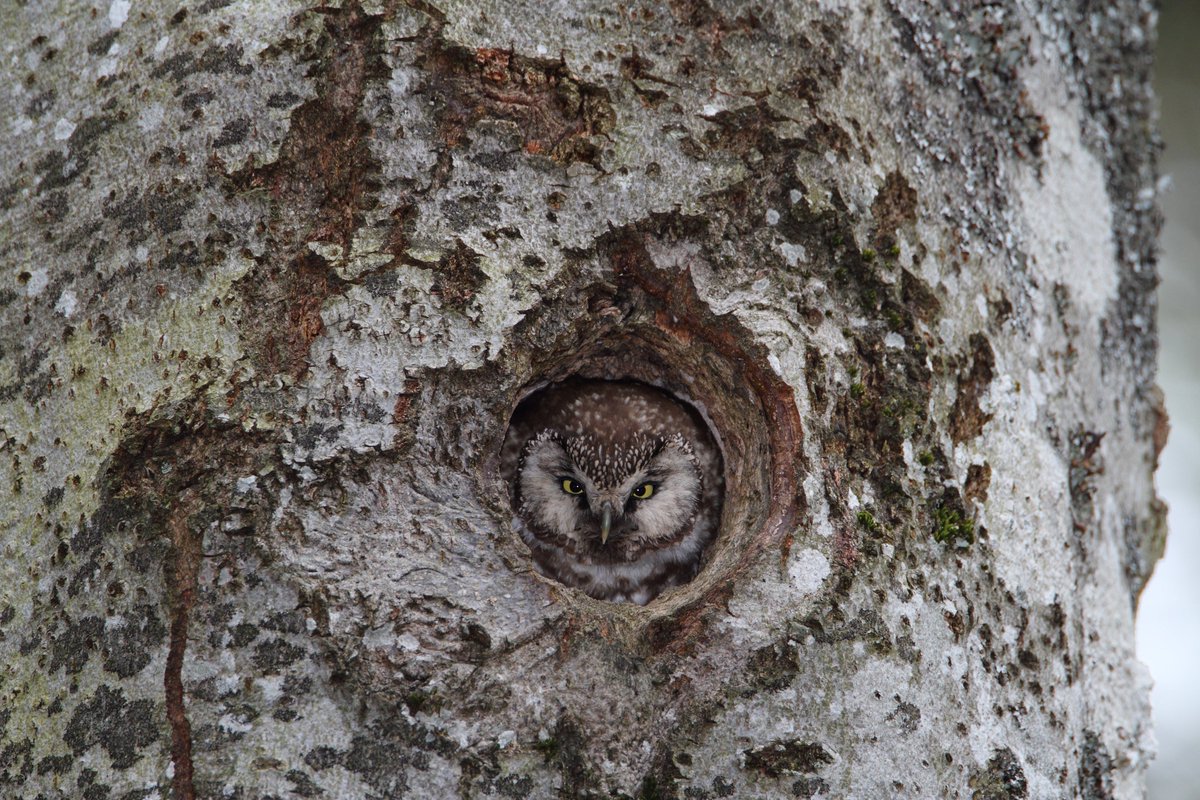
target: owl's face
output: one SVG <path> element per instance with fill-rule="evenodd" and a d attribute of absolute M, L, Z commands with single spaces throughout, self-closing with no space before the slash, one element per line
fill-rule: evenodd
<path fill-rule="evenodd" d="M 622 444 L 602 445 L 590 436 L 565 436 L 546 430 L 527 444 L 520 466 L 518 485 L 523 519 L 543 534 L 556 539 L 580 555 L 608 562 L 633 560 L 648 550 L 670 545 L 689 532 L 700 500 L 702 486 L 697 461 L 690 445 L 682 436 L 657 437 L 641 436 Z"/>

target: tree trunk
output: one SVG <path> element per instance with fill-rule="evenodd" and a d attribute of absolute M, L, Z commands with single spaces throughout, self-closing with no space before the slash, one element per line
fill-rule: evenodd
<path fill-rule="evenodd" d="M 0 210 L 4 555 L 0 575 L 0 795 L 49 798 L 488 797 L 1139 797 L 1151 748 L 1146 675 L 1133 654 L 1133 608 L 1164 542 L 1152 471 L 1167 428 L 1154 381 L 1155 146 L 1149 85 L 1154 19 L 1151 2 L 983 4 L 882 0 L 866 3 L 387 2 L 283 4 L 114 0 L 98 11 L 39 4 L 4 9 Z M 722 445 L 726 471 L 723 524 L 699 577 L 644 606 L 599 602 L 538 575 L 517 533 L 498 457 L 512 410 L 532 389 L 572 375 L 635 379 L 661 386 L 699 409 Z"/>

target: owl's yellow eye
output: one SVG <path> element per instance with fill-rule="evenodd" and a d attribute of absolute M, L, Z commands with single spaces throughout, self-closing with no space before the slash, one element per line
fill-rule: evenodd
<path fill-rule="evenodd" d="M 571 495 L 580 495 L 584 492 L 582 485 L 576 480 L 568 478 L 563 478 L 561 484 L 561 486 L 564 492 Z"/>
<path fill-rule="evenodd" d="M 633 490 L 632 495 L 635 499 L 644 500 L 649 498 L 654 494 L 655 488 L 653 483 L 648 482 L 639 486 Z"/>

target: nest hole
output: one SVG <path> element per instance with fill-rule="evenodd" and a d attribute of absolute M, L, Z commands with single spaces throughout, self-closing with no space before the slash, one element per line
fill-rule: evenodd
<path fill-rule="evenodd" d="M 617 325 L 564 354 L 547 353 L 542 374 L 527 382 L 515 399 L 500 464 L 510 501 L 514 500 L 519 443 L 514 447 L 514 430 L 545 391 L 574 380 L 630 381 L 655 387 L 689 408 L 713 439 L 720 454 L 723 496 L 716 532 L 702 553 L 700 571 L 688 582 L 660 593 L 646 605 L 597 601 L 579 590 L 556 592 L 557 601 L 621 618 L 638 626 L 699 619 L 692 611 L 717 606 L 738 579 L 766 548 L 775 543 L 786 546 L 799 503 L 798 480 L 800 428 L 791 388 L 781 381 L 766 361 L 766 355 L 732 317 L 687 311 L 700 301 L 690 303 L 642 302 Z M 519 510 L 513 502 L 514 531 L 518 529 Z"/>

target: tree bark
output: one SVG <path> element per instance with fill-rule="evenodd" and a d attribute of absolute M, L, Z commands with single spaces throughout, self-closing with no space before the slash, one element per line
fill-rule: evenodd
<path fill-rule="evenodd" d="M 0 574 L 0 795 L 49 798 L 488 797 L 1140 797 L 1151 748 L 1147 675 L 1134 656 L 1133 610 L 1166 536 L 1152 476 L 1167 427 L 1155 380 L 1156 147 L 1149 82 L 1154 25 L 1152 3 L 715 2 L 349 2 L 324 5 L 114 0 L 101 8 L 7 7 L 0 88 L 7 132 L 0 145 L 2 563 Z M 511 411 L 533 388 L 573 375 L 648 380 L 698 407 L 722 444 L 727 473 L 722 530 L 698 579 L 644 606 L 598 602 L 537 575 L 516 532 L 498 457 Z"/>

